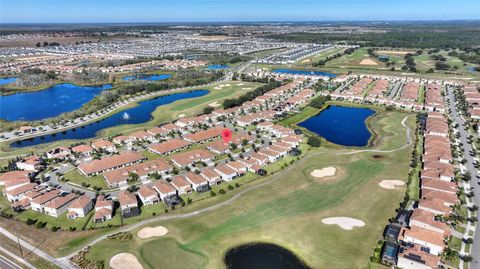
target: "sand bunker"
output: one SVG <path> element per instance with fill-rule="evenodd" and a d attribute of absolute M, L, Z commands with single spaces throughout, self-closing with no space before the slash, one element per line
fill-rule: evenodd
<path fill-rule="evenodd" d="M 416 52 L 404 51 L 394 51 L 383 50 L 376 52 L 379 54 L 391 54 L 396 55 L 394 54 L 399 55 L 405 55 L 409 53 L 414 53 Z"/>
<path fill-rule="evenodd" d="M 209 104 L 210 107 L 217 107 L 221 105 L 216 101 L 214 102 Z"/>
<path fill-rule="evenodd" d="M 179 113 L 178 118 L 182 118 L 185 117 L 185 114 L 180 114 Z"/>
<path fill-rule="evenodd" d="M 243 86 L 245 84 L 241 83 L 238 83 L 237 86 Z"/>
<path fill-rule="evenodd" d="M 325 167 L 327 168 L 320 169 L 316 169 L 311 172 L 311 176 L 318 178 L 334 176 L 336 171 L 336 168 L 334 167 Z"/>
<path fill-rule="evenodd" d="M 143 267 L 142 266 L 134 255 L 129 253 L 120 253 L 111 258 L 110 261 L 109 265 L 114 269 L 143 269 Z"/>
<path fill-rule="evenodd" d="M 222 87 L 214 87 L 214 89 L 218 90 L 222 89 Z"/>
<path fill-rule="evenodd" d="M 363 65 L 378 65 L 378 63 L 370 59 L 364 59 L 358 64 Z"/>
<path fill-rule="evenodd" d="M 396 189 L 396 186 L 402 186 L 406 183 L 400 180 L 381 180 L 383 181 L 379 182 L 379 186 L 385 189 Z"/>
<path fill-rule="evenodd" d="M 242 90 L 249 90 L 253 88 L 250 87 L 243 87 Z"/>
<path fill-rule="evenodd" d="M 158 226 L 154 227 L 145 227 L 138 231 L 137 236 L 142 239 L 147 239 L 153 237 L 160 237 L 165 235 L 168 233 L 168 229 L 162 226 Z"/>
<path fill-rule="evenodd" d="M 337 225 L 341 228 L 345 230 L 351 230 L 355 227 L 361 227 L 365 226 L 365 223 L 361 220 L 348 217 L 329 217 L 331 218 L 326 218 L 322 219 L 322 223 L 329 225 Z"/>

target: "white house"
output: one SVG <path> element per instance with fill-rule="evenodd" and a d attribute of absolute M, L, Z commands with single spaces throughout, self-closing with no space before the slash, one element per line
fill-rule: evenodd
<path fill-rule="evenodd" d="M 81 217 L 85 217 L 91 209 L 92 211 L 93 205 L 92 201 L 89 196 L 84 195 L 80 196 L 68 206 L 68 210 L 67 217 L 69 219 L 75 219 Z"/>

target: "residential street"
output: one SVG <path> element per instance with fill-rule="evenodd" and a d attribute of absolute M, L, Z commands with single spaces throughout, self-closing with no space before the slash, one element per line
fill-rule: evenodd
<path fill-rule="evenodd" d="M 474 201 L 476 205 L 480 205 L 480 186 L 478 185 L 479 179 L 477 178 L 478 170 L 474 166 L 474 158 L 468 153 L 472 150 L 472 146 L 467 141 L 467 137 L 470 135 L 469 132 L 464 129 L 464 119 L 460 116 L 456 106 L 455 98 L 451 87 L 447 87 L 447 97 L 450 102 L 449 106 L 452 112 L 450 114 L 453 120 L 459 124 L 458 130 L 460 135 L 460 140 L 462 144 L 463 142 L 464 157 L 467 161 L 465 164 L 466 169 L 471 173 L 472 179 L 470 184 L 474 191 Z M 473 269 L 480 269 L 480 225 L 478 225 L 478 213 L 477 216 L 477 224 L 475 230 L 474 242 L 471 249 L 471 253 L 473 257 L 470 268 Z"/>

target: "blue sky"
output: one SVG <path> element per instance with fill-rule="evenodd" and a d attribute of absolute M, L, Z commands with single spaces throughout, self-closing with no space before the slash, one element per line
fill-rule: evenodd
<path fill-rule="evenodd" d="M 463 19 L 480 19 L 480 0 L 330 0 L 184 0 L 0 0 L 0 23 L 24 23 L 41 22 L 45 23 L 76 22 L 203 22 L 226 21 L 317 21 L 340 20 L 440 20 Z"/>

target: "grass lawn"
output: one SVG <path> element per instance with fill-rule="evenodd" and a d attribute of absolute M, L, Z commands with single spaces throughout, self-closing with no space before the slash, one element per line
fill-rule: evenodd
<path fill-rule="evenodd" d="M 45 227 L 49 229 L 54 226 L 59 227 L 63 230 L 67 230 L 71 227 L 73 227 L 78 231 L 82 230 L 90 220 L 94 213 L 92 210 L 85 218 L 79 218 L 75 220 L 71 220 L 66 217 L 66 212 L 58 217 L 57 218 L 38 212 L 31 210 L 27 210 L 15 216 L 15 219 L 25 222 L 29 219 L 35 219 L 39 222 L 45 222 L 47 223 Z"/>
<path fill-rule="evenodd" d="M 80 185 L 83 183 L 88 184 L 90 189 L 94 187 L 95 186 L 100 188 L 103 190 L 108 190 L 108 187 L 102 175 L 98 175 L 90 177 L 85 176 L 82 174 L 76 169 L 73 169 L 64 174 L 65 181 L 66 180 L 71 183 L 74 183 Z"/>
<path fill-rule="evenodd" d="M 279 124 L 280 124 L 287 127 L 291 127 L 296 124 L 305 120 L 310 117 L 317 115 L 320 111 L 320 109 L 312 108 L 314 107 L 307 106 L 299 113 L 295 114 L 292 116 L 280 121 Z"/>
<path fill-rule="evenodd" d="M 246 243 L 262 241 L 275 243 L 291 250 L 313 268 L 366 268 L 370 265 L 368 259 L 382 234 L 384 227 L 402 199 L 406 189 L 387 190 L 378 186 L 379 181 L 386 179 L 397 179 L 406 181 L 409 168 L 410 147 L 391 153 L 367 153 L 347 154 L 345 149 L 328 148 L 308 149 L 304 145 L 302 149 L 306 155 L 294 164 L 285 169 L 280 170 L 282 163 L 269 167 L 269 172 L 278 171 L 269 176 L 258 179 L 256 183 L 271 180 L 269 184 L 245 194 L 234 202 L 215 210 L 186 219 L 171 220 L 157 223 L 166 226 L 169 230 L 167 237 L 141 241 L 137 238 L 127 242 L 115 243 L 105 240 L 93 246 L 88 259 L 105 260 L 107 265 L 110 258 L 119 252 L 132 252 L 146 268 L 223 268 L 222 257 L 229 248 Z M 392 149 L 405 142 L 405 132 L 400 122 L 408 114 L 384 111 L 370 123 L 380 137 L 376 148 Z M 335 225 L 324 225 L 321 221 L 324 217 L 347 216 L 363 220 L 367 225 L 347 232 Z M 339 172 L 338 177 L 333 180 L 324 181 L 310 177 L 311 170 L 334 165 Z M 198 201 L 177 212 L 183 212 L 197 209 L 224 200 L 238 191 L 234 190 L 215 198 Z M 242 185 L 254 179 L 257 175 L 249 174 L 239 179 L 246 181 Z M 408 121 L 409 127 L 414 125 L 414 118 L 410 117 Z M 223 184 L 219 186 L 226 189 L 227 184 Z M 289 163 L 288 159 L 283 163 Z"/>
<path fill-rule="evenodd" d="M 462 242 L 461 239 L 457 238 L 453 236 L 452 236 L 448 243 L 448 245 L 449 247 L 458 251 L 460 251 Z"/>

